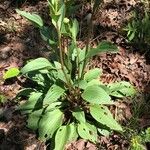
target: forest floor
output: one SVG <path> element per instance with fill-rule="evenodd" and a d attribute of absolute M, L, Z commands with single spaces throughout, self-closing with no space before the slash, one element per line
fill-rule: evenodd
<path fill-rule="evenodd" d="M 18 15 L 15 10 L 18 7 L 22 10 L 33 12 L 36 12 L 42 16 L 43 16 L 46 21 L 48 18 L 47 0 L 41 0 L 30 3 L 26 1 L 17 6 L 18 3 L 8 0 L 0 2 L 0 96 L 3 97 L 4 103 L 0 103 L 0 150 L 42 150 L 46 149 L 47 145 L 38 140 L 34 132 L 26 128 L 26 117 L 15 111 L 20 102 L 19 102 L 14 99 L 19 90 L 24 86 L 24 80 L 20 77 L 5 81 L 3 79 L 3 74 L 8 68 L 15 67 L 21 68 L 28 59 L 40 57 L 44 57 L 48 58 L 49 52 L 46 51 L 50 48 L 43 42 L 37 29 L 25 19 Z M 150 114 L 149 110 L 150 106 L 148 105 L 150 97 L 150 57 L 148 52 L 142 53 L 136 51 L 130 46 L 120 44 L 117 40 L 123 38 L 117 35 L 119 34 L 114 30 L 98 29 L 100 28 L 96 23 L 96 30 L 93 31 L 93 37 L 91 40 L 92 44 L 95 45 L 104 38 L 118 44 L 119 52 L 115 54 L 103 54 L 95 57 L 90 61 L 89 67 L 98 67 L 103 69 L 102 82 L 107 83 L 124 80 L 129 82 L 134 85 L 138 92 L 137 96 L 133 99 L 124 99 L 117 102 L 111 109 L 112 113 L 117 111 L 117 119 L 120 123 L 124 123 L 128 126 L 136 130 L 150 127 Z M 113 136 L 108 138 L 104 137 L 100 139 L 104 149 L 116 150 L 121 150 L 128 149 L 129 141 L 125 138 L 115 133 Z M 97 149 L 95 145 L 84 140 L 79 140 L 69 145 L 67 150 L 85 150 L 83 149 L 93 150 Z M 78 41 L 81 48 L 84 44 L 83 35 L 81 35 Z M 82 11 L 76 15 L 81 20 L 86 14 L 81 15 Z M 85 35 L 84 27 L 84 23 L 82 23 L 83 33 L 80 34 Z M 136 108 L 139 113 L 139 114 L 134 113 Z M 88 4 L 87 11 L 83 13 L 88 13 Z"/>

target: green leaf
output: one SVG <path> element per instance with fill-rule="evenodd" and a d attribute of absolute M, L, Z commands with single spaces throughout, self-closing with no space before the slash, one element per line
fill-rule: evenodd
<path fill-rule="evenodd" d="M 101 135 L 109 137 L 108 136 L 110 135 L 110 131 L 109 131 L 105 129 L 98 128 L 97 131 L 98 129 L 98 131 Z"/>
<path fill-rule="evenodd" d="M 36 59 L 31 61 L 24 66 L 21 70 L 22 73 L 25 74 L 29 72 L 42 69 L 47 68 L 54 69 L 51 63 L 45 58 L 38 58 Z"/>
<path fill-rule="evenodd" d="M 71 35 L 72 33 L 73 40 L 77 40 L 76 39 L 79 29 L 79 25 L 77 20 L 75 18 L 73 21 L 72 27 L 70 29 Z"/>
<path fill-rule="evenodd" d="M 57 43 L 58 39 L 56 30 L 52 24 L 51 26 L 46 27 L 48 26 L 43 26 L 40 30 L 40 32 L 42 39 L 48 43 L 51 47 L 51 49 L 56 49 L 57 47 Z"/>
<path fill-rule="evenodd" d="M 55 11 L 54 4 L 56 1 L 52 0 L 48 0 L 48 5 L 50 10 L 54 15 Z"/>
<path fill-rule="evenodd" d="M 85 115 L 84 111 L 83 111 L 80 109 L 76 109 L 76 110 L 72 112 L 72 114 L 76 119 L 77 120 L 80 122 L 81 122 L 85 123 L 86 121 L 85 119 Z"/>
<path fill-rule="evenodd" d="M 98 85 L 102 88 L 110 95 L 110 90 L 107 86 L 100 82 L 100 85 Z"/>
<path fill-rule="evenodd" d="M 135 35 L 136 32 L 134 31 L 133 30 L 129 36 L 128 34 L 129 41 L 132 41 L 134 39 Z"/>
<path fill-rule="evenodd" d="M 51 31 L 49 27 L 43 26 L 44 27 L 40 29 L 40 32 L 41 36 L 44 41 L 48 41 L 51 37 L 50 34 L 51 34 L 50 30 Z"/>
<path fill-rule="evenodd" d="M 84 79 L 85 80 L 88 82 L 94 79 L 96 79 L 102 74 L 102 70 L 98 68 L 96 68 L 89 70 L 86 74 L 85 72 Z"/>
<path fill-rule="evenodd" d="M 110 95 L 120 98 L 124 97 L 125 96 L 134 96 L 136 94 L 136 90 L 135 89 L 129 82 L 121 81 L 122 82 L 117 82 L 108 84 L 108 88 L 110 89 Z"/>
<path fill-rule="evenodd" d="M 105 52 L 118 52 L 118 50 L 117 46 L 112 44 L 112 43 L 105 41 L 101 42 L 97 47 L 98 48 L 91 48 L 90 51 L 89 50 L 86 56 L 86 58 L 90 58 L 100 53 Z"/>
<path fill-rule="evenodd" d="M 59 11 L 60 15 L 58 20 L 57 23 L 59 30 L 61 30 L 61 29 L 65 15 L 65 5 L 63 3 Z"/>
<path fill-rule="evenodd" d="M 111 113 L 106 106 L 95 105 L 91 105 L 90 108 L 90 113 L 95 120 L 102 124 L 107 126 L 108 127 L 113 130 L 120 131 L 122 131 L 122 128 L 113 117 Z"/>
<path fill-rule="evenodd" d="M 150 127 L 148 127 L 145 131 L 144 138 L 145 143 L 146 142 L 150 142 Z"/>
<path fill-rule="evenodd" d="M 43 105 L 48 105 L 56 101 L 64 94 L 65 91 L 66 90 L 61 87 L 55 84 L 51 86 L 46 95 L 43 101 Z"/>
<path fill-rule="evenodd" d="M 35 89 L 31 88 L 23 88 L 25 89 L 21 89 L 17 95 L 18 97 L 23 96 L 29 97 L 32 92 L 35 92 Z"/>
<path fill-rule="evenodd" d="M 142 137 L 140 136 L 136 136 L 132 137 L 130 145 L 131 145 L 130 148 L 131 146 L 131 150 L 146 150 L 145 146 L 143 144 Z"/>
<path fill-rule="evenodd" d="M 88 86 L 84 91 L 82 95 L 81 95 L 83 99 L 87 101 L 88 102 L 95 104 L 113 104 L 112 100 L 111 102 L 111 97 L 107 94 L 105 90 L 100 87 L 101 86 L 91 85 L 93 86 Z"/>
<path fill-rule="evenodd" d="M 69 47 L 68 55 L 71 60 L 74 61 L 76 60 L 77 54 L 77 47 L 73 41 Z M 79 49 L 78 51 L 80 52 L 82 50 Z"/>
<path fill-rule="evenodd" d="M 90 124 L 86 122 L 87 123 L 82 123 L 82 121 L 79 125 L 78 123 L 78 134 L 79 134 L 81 138 L 88 140 L 94 143 L 98 142 L 97 141 L 97 130 L 95 126 Z"/>
<path fill-rule="evenodd" d="M 46 109 L 45 112 L 51 111 L 57 108 L 57 109 L 61 107 L 64 103 L 60 102 L 53 102 L 55 103 L 51 103 Z"/>
<path fill-rule="evenodd" d="M 100 79 L 93 79 L 87 83 L 87 86 L 93 86 L 91 85 L 101 86 L 102 83 L 98 80 Z"/>
<path fill-rule="evenodd" d="M 42 117 L 39 123 L 39 136 L 41 140 L 46 140 L 52 137 L 54 133 L 62 124 L 63 118 L 63 114 L 59 109 L 55 109 L 55 110 L 48 112 L 45 113 Z"/>
<path fill-rule="evenodd" d="M 86 88 L 88 83 L 84 80 L 80 80 L 79 82 L 75 83 L 75 86 L 78 87 L 78 85 L 80 89 L 85 89 Z"/>
<path fill-rule="evenodd" d="M 71 33 L 70 33 L 68 28 L 68 24 L 66 24 L 63 22 L 61 27 L 61 31 L 62 35 L 64 35 L 66 37 L 71 37 Z"/>
<path fill-rule="evenodd" d="M 60 63 L 55 61 L 54 63 L 57 70 L 57 77 L 64 82 L 67 83 L 65 76 L 62 70 L 61 64 Z M 69 80 L 70 76 L 71 75 L 69 75 L 67 70 L 64 66 L 64 71 L 65 71 L 68 78 Z"/>
<path fill-rule="evenodd" d="M 57 41 L 56 43 L 57 39 L 56 41 L 57 38 L 56 31 L 52 26 L 46 27 L 48 26 L 43 26 L 40 30 L 40 32 L 42 39 L 52 45 L 57 45 Z"/>
<path fill-rule="evenodd" d="M 8 68 L 8 72 L 7 70 L 4 75 L 3 76 L 3 77 L 5 80 L 10 78 L 18 76 L 20 72 L 18 68 L 10 68 L 9 70 Z"/>
<path fill-rule="evenodd" d="M 28 122 L 27 127 L 33 130 L 37 130 L 38 128 L 38 123 L 40 118 L 42 114 L 43 109 L 41 109 L 36 111 L 35 111 L 30 114 L 29 114 L 27 122 L 27 124 Z"/>
<path fill-rule="evenodd" d="M 52 21 L 52 25 L 53 24 L 56 29 L 57 27 L 57 22 L 59 18 L 59 16 L 54 14 L 51 14 Z"/>
<path fill-rule="evenodd" d="M 65 149 L 65 145 L 68 143 L 73 141 L 77 139 L 78 135 L 77 131 L 76 126 L 75 124 L 69 124 L 71 125 L 62 126 L 57 130 L 55 138 L 55 146 L 54 150 L 63 150 Z"/>
<path fill-rule="evenodd" d="M 28 12 L 22 11 L 18 9 L 16 9 L 16 12 L 30 21 L 35 24 L 39 27 L 42 27 L 43 25 L 43 21 L 40 16 L 36 14 L 32 14 Z"/>
<path fill-rule="evenodd" d="M 24 113 L 28 112 L 32 112 L 30 111 L 34 110 L 35 107 L 38 102 L 42 100 L 41 99 L 42 93 L 40 92 L 32 92 L 30 95 L 29 100 L 27 100 L 24 104 L 20 105 L 18 109 L 24 112 Z"/>
<path fill-rule="evenodd" d="M 79 83 L 75 83 L 75 85 L 77 88 L 79 84 L 79 88 L 84 89 L 84 90 L 89 86 L 93 86 L 94 85 L 99 86 L 103 86 L 101 85 L 102 83 L 98 80 L 100 79 L 94 79 L 88 82 L 84 80 L 80 80 Z"/>
<path fill-rule="evenodd" d="M 29 72 L 26 76 L 30 79 L 35 82 L 37 82 L 38 85 L 45 86 L 46 82 L 47 82 L 46 77 L 46 75 L 41 73 L 42 72 L 36 71 L 31 71 L 33 72 Z"/>

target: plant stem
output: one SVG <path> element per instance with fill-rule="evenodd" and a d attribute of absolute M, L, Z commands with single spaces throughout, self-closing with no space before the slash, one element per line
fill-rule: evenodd
<path fill-rule="evenodd" d="M 90 48 L 90 36 L 91 38 L 90 34 L 91 36 L 92 26 L 92 20 L 93 16 L 92 13 L 90 17 L 87 21 L 88 25 L 88 30 L 86 43 L 85 56 L 86 57 L 87 54 Z M 89 59 L 85 58 L 83 63 L 83 69 L 82 70 L 81 77 L 82 79 L 84 74 L 85 68 L 88 60 Z M 89 13 L 89 15 L 90 15 L 90 14 Z"/>
<path fill-rule="evenodd" d="M 66 80 L 68 88 L 69 88 L 69 90 L 70 92 L 72 88 L 70 80 L 68 78 L 64 68 L 65 64 L 64 66 L 63 53 L 64 53 L 62 47 L 61 43 L 62 45 L 61 40 L 61 34 L 58 27 L 57 26 L 58 39 L 59 49 L 60 61 L 62 70 Z"/>
<path fill-rule="evenodd" d="M 78 80 L 78 87 L 79 89 L 79 85 L 80 75 L 80 68 L 79 64 L 80 66 L 79 57 L 79 51 L 77 45 L 76 40 L 74 40 L 75 48 L 76 46 L 77 56 L 77 67 L 78 77 L 77 82 Z"/>

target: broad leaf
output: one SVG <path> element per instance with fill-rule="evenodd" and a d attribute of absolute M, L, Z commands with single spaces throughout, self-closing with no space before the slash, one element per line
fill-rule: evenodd
<path fill-rule="evenodd" d="M 95 120 L 102 124 L 107 126 L 108 127 L 113 130 L 120 131 L 122 131 L 122 128 L 121 127 L 113 117 L 111 113 L 106 106 L 95 105 L 91 105 L 90 108 L 90 113 Z"/>
<path fill-rule="evenodd" d="M 63 105 L 61 104 L 65 104 L 61 102 L 53 102 L 55 103 L 51 103 L 46 109 L 45 112 L 48 112 L 53 110 L 57 108 L 57 109 L 61 107 Z"/>
<path fill-rule="evenodd" d="M 110 90 L 107 86 L 100 82 L 100 85 L 98 85 L 102 88 L 110 95 Z"/>
<path fill-rule="evenodd" d="M 36 14 L 32 14 L 28 12 L 22 11 L 18 9 L 16 9 L 16 12 L 27 19 L 35 24 L 39 27 L 42 27 L 43 25 L 43 21 L 40 16 Z"/>
<path fill-rule="evenodd" d="M 36 105 L 38 108 L 37 103 L 38 105 L 39 101 L 43 100 L 41 99 L 42 97 L 41 98 L 42 94 L 41 92 L 34 92 L 32 93 L 31 94 L 29 98 L 24 104 L 20 105 L 19 110 L 24 111 L 22 112 L 27 113 L 28 111 L 28 113 L 35 109 Z"/>
<path fill-rule="evenodd" d="M 82 96 L 83 99 L 88 102 L 95 104 L 113 104 L 113 101 L 112 103 L 111 98 L 104 89 L 103 90 L 100 86 L 92 85 L 93 86 L 88 86 L 84 91 L 81 96 Z"/>
<path fill-rule="evenodd" d="M 73 141 L 77 139 L 78 135 L 77 131 L 76 126 L 75 124 L 69 124 L 71 125 L 62 126 L 57 130 L 55 138 L 55 146 L 54 150 L 63 150 L 65 149 L 65 145 L 68 143 Z"/>
<path fill-rule="evenodd" d="M 30 114 L 29 114 L 27 122 L 28 122 L 27 127 L 33 130 L 37 130 L 38 128 L 38 123 L 42 113 L 43 109 L 41 109 L 36 111 L 35 111 Z"/>
<path fill-rule="evenodd" d="M 55 27 L 56 29 L 57 27 L 57 22 L 59 18 L 60 13 L 59 15 L 51 14 L 52 22 L 52 23 Z"/>
<path fill-rule="evenodd" d="M 51 86 L 46 95 L 43 101 L 43 105 L 48 105 L 56 101 L 64 94 L 65 90 L 66 89 L 64 89 L 59 86 L 55 84 L 52 86 Z"/>
<path fill-rule="evenodd" d="M 5 72 L 3 76 L 3 77 L 5 80 L 10 78 L 18 76 L 20 72 L 18 68 L 9 68 L 11 69 L 7 69 L 9 70 Z"/>
<path fill-rule="evenodd" d="M 86 123 L 84 122 L 86 122 L 85 118 L 85 114 L 84 111 L 80 110 L 82 109 L 78 109 L 74 111 L 73 112 L 72 114 L 76 119 L 77 120 L 80 122 Z"/>
<path fill-rule="evenodd" d="M 51 36 L 51 31 L 49 27 L 45 26 L 40 30 L 40 32 L 41 36 L 44 41 L 48 41 L 51 37 L 50 34 Z"/>
<path fill-rule="evenodd" d="M 51 27 L 44 26 L 40 29 L 40 33 L 43 40 L 47 42 L 52 46 L 53 45 L 57 45 L 56 40 L 57 42 L 56 38 L 57 39 L 56 31 L 53 27 L 49 26 Z"/>
<path fill-rule="evenodd" d="M 78 88 L 78 84 L 79 86 L 79 88 L 84 89 L 85 89 L 89 86 L 94 86 L 92 85 L 100 86 L 103 84 L 98 80 L 100 79 L 94 79 L 88 82 L 84 80 L 80 80 L 79 83 L 75 83 L 75 87 L 76 85 Z"/>
<path fill-rule="evenodd" d="M 47 68 L 53 69 L 53 67 L 51 63 L 45 58 L 38 58 L 36 59 L 31 61 L 24 66 L 21 70 L 22 73 L 25 74 L 29 72 L 42 69 Z"/>
<path fill-rule="evenodd" d="M 95 126 L 90 124 L 86 122 L 87 123 L 82 123 L 78 124 L 78 134 L 79 134 L 81 138 L 88 140 L 94 143 L 98 142 L 97 141 L 97 130 Z"/>
<path fill-rule="evenodd" d="M 64 82 L 67 83 L 65 76 L 62 70 L 62 67 L 60 63 L 55 61 L 54 63 L 57 70 L 57 77 Z M 65 71 L 68 78 L 70 78 L 70 75 L 69 75 L 67 70 L 64 66 L 64 71 Z"/>
<path fill-rule="evenodd" d="M 90 86 L 96 85 L 97 86 L 101 86 L 102 83 L 98 80 L 100 79 L 93 79 L 87 83 L 87 87 Z M 105 89 L 104 88 L 104 90 L 105 90 Z"/>
<path fill-rule="evenodd" d="M 132 31 L 131 34 L 128 35 L 129 41 L 131 41 L 135 38 L 136 30 L 134 31 Z"/>
<path fill-rule="evenodd" d="M 86 58 L 90 58 L 100 53 L 105 52 L 118 52 L 118 50 L 117 46 L 112 44 L 112 43 L 105 41 L 101 42 L 97 47 L 98 48 L 91 48 L 90 51 L 89 50 L 86 56 Z"/>
<path fill-rule="evenodd" d="M 89 70 L 86 74 L 85 72 L 84 79 L 85 80 L 88 82 L 94 79 L 96 79 L 102 74 L 102 70 L 98 68 L 93 68 L 95 69 Z"/>
<path fill-rule="evenodd" d="M 109 136 L 110 135 L 110 131 L 109 131 L 105 129 L 97 128 L 99 129 L 97 129 L 100 134 L 104 136 Z"/>
<path fill-rule="evenodd" d="M 32 71 L 30 72 L 26 75 L 29 79 L 30 79 L 38 84 L 38 85 L 45 86 L 46 82 L 47 84 L 46 75 L 41 73 L 42 72 L 36 71 Z"/>
<path fill-rule="evenodd" d="M 22 96 L 24 96 L 29 97 L 32 92 L 34 92 L 36 91 L 32 88 L 25 88 L 21 90 L 20 90 L 18 94 L 17 93 L 16 98 L 18 98 Z"/>
<path fill-rule="evenodd" d="M 121 98 L 125 96 L 134 96 L 136 94 L 136 90 L 135 89 L 129 82 L 122 81 L 120 82 L 110 83 L 108 86 L 108 87 L 110 90 L 110 95 Z"/>
<path fill-rule="evenodd" d="M 63 3 L 59 11 L 60 15 L 58 21 L 57 20 L 57 25 L 60 31 L 61 29 L 65 15 L 65 5 Z"/>
<path fill-rule="evenodd" d="M 58 1 L 52 0 L 48 0 L 48 5 L 50 9 L 52 15 L 53 14 L 55 13 L 54 3 Z"/>
<path fill-rule="evenodd" d="M 70 29 L 74 42 L 75 41 L 79 30 L 79 25 L 77 20 L 75 18 L 73 21 L 72 27 Z"/>
<path fill-rule="evenodd" d="M 75 86 L 78 87 L 78 85 L 80 89 L 85 89 L 87 87 L 88 83 L 84 80 L 80 80 L 79 82 L 75 83 Z"/>
<path fill-rule="evenodd" d="M 44 114 L 43 115 L 39 123 L 39 136 L 41 140 L 45 140 L 51 138 L 56 130 L 62 125 L 63 118 L 63 114 L 59 109 L 55 109 L 55 110 L 48 112 L 47 112 Z"/>

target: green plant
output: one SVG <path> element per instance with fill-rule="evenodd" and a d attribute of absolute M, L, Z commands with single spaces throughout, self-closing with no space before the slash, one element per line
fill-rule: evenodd
<path fill-rule="evenodd" d="M 13 77 L 17 77 L 18 76 L 20 72 L 18 68 L 12 68 L 8 69 L 5 73 L 4 72 L 3 79 L 5 79 L 5 80 Z"/>
<path fill-rule="evenodd" d="M 129 22 L 127 26 L 123 29 L 127 32 L 127 37 L 129 41 L 130 42 L 134 43 L 140 48 L 144 48 L 142 47 L 146 44 L 149 45 L 150 39 L 150 33 L 149 29 L 150 23 L 150 15 L 149 11 L 148 11 L 145 9 L 143 14 L 140 13 L 139 10 L 135 10 L 133 13 L 133 17 L 132 18 Z"/>
<path fill-rule="evenodd" d="M 117 51 L 117 47 L 108 42 L 105 41 L 101 43 L 95 48 L 90 48 L 91 20 L 89 23 L 89 32 L 87 36 L 87 43 L 85 48 L 81 49 L 77 46 L 77 36 L 79 28 L 78 22 L 76 19 L 72 20 L 67 18 L 65 14 L 66 6 L 64 1 L 58 0 L 49 0 L 50 14 L 52 24 L 51 28 L 45 27 L 42 18 L 36 14 L 31 14 L 23 11 L 17 10 L 17 12 L 31 21 L 39 28 L 42 36 L 50 45 L 59 59 L 53 61 L 49 61 L 45 58 L 38 58 L 27 63 L 21 70 L 22 74 L 36 83 L 34 88 L 28 88 L 21 90 L 17 97 L 24 96 L 28 96 L 28 100 L 18 108 L 22 111 L 22 112 L 28 114 L 28 127 L 38 131 L 39 137 L 42 140 L 47 140 L 51 139 L 53 141 L 51 145 L 52 149 L 59 150 L 64 149 L 66 143 L 73 141 L 80 137 L 95 143 L 97 142 L 98 133 L 99 134 L 105 135 L 106 131 L 110 131 L 114 130 L 120 132 L 124 131 L 122 128 L 113 117 L 106 105 L 113 105 L 113 100 L 111 100 L 111 96 L 121 98 L 125 96 L 130 96 L 135 94 L 134 88 L 127 82 L 122 82 L 105 85 L 98 79 L 102 74 L 102 69 L 96 68 L 87 71 L 86 66 L 90 58 L 101 52 L 106 52 L 110 51 L 115 52 Z"/>
<path fill-rule="evenodd" d="M 131 150 L 146 150 L 146 143 L 150 142 L 150 128 L 148 128 L 144 131 L 143 131 L 139 134 L 132 137 L 131 142 Z"/>

